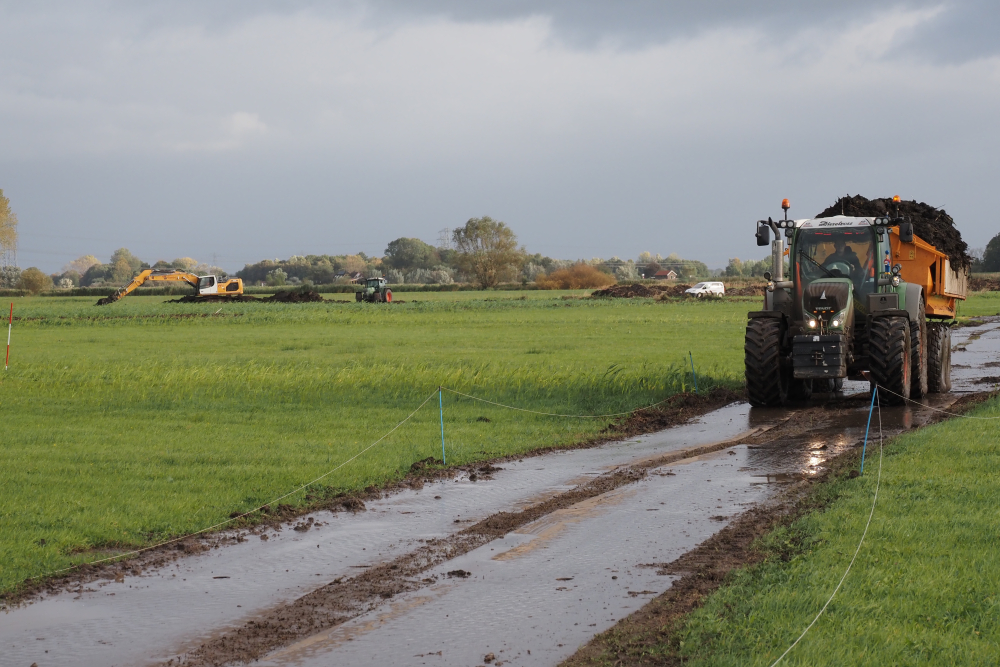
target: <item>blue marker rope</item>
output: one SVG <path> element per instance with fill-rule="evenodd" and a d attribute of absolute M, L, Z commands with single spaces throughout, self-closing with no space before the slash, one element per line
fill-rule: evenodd
<path fill-rule="evenodd" d="M 872 394 L 872 399 L 866 432 L 863 447 L 860 471 L 863 475 L 866 447 L 869 435 L 870 425 L 875 402 L 878 390 L 878 385 L 876 384 Z"/>

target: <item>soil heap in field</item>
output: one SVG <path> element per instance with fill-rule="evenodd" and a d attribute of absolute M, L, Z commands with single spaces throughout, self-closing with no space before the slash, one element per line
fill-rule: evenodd
<path fill-rule="evenodd" d="M 967 252 L 968 246 L 962 239 L 953 219 L 944 209 L 936 208 L 928 204 L 911 200 L 905 200 L 898 203 L 899 215 L 913 224 L 915 234 L 947 255 L 953 268 L 970 268 L 972 259 Z M 862 217 L 887 216 L 896 217 L 897 204 L 890 198 L 879 198 L 870 200 L 860 195 L 848 196 L 839 199 L 836 203 L 815 216 L 819 218 L 840 215 Z"/>
<path fill-rule="evenodd" d="M 269 297 L 262 299 L 265 301 L 291 303 L 324 302 L 325 300 L 318 292 L 311 290 L 305 291 L 281 291 Z"/>
<path fill-rule="evenodd" d="M 242 302 L 259 301 L 256 297 L 246 295 L 228 296 L 215 294 L 213 295 L 186 295 L 174 300 L 167 301 L 167 303 L 219 303 Z"/>
<path fill-rule="evenodd" d="M 676 285 L 646 285 L 634 283 L 617 285 L 594 291 L 590 296 L 595 297 L 632 298 L 653 298 L 661 295 L 676 296 L 680 295 L 691 286 L 686 284 Z"/>
<path fill-rule="evenodd" d="M 970 277 L 968 281 L 968 289 L 971 291 L 1000 291 L 1000 278 Z"/>

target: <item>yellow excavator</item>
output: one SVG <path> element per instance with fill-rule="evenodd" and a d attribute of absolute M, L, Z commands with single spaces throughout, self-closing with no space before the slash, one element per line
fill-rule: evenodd
<path fill-rule="evenodd" d="M 243 281 L 238 278 L 220 280 L 214 275 L 199 276 L 185 271 L 177 270 L 162 270 L 146 269 L 133 279 L 130 283 L 98 301 L 98 305 L 105 305 L 119 300 L 147 282 L 151 281 L 178 282 L 185 282 L 195 288 L 198 296 L 208 299 L 216 299 L 230 297 L 238 297 L 243 295 Z"/>

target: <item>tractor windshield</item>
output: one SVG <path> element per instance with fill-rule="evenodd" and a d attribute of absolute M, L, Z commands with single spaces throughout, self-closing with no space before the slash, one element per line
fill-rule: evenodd
<path fill-rule="evenodd" d="M 837 229 L 804 229 L 799 232 L 796 242 L 793 263 L 795 267 L 795 280 L 799 294 L 809 284 L 817 279 L 840 278 L 850 278 L 858 295 L 875 292 L 876 262 L 874 255 L 874 232 L 869 226 Z"/>

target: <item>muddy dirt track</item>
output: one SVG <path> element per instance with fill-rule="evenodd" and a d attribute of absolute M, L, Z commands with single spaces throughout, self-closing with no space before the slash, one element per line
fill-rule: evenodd
<path fill-rule="evenodd" d="M 481 665 L 491 652 L 493 665 L 554 665 L 574 654 L 587 641 L 673 587 L 684 592 L 684 567 L 664 564 L 698 562 L 699 544 L 741 544 L 753 536 L 740 528 L 755 523 L 764 526 L 788 509 L 796 494 L 823 477 L 833 456 L 854 450 L 863 436 L 868 407 L 864 397 L 822 396 L 796 410 L 754 410 L 735 402 L 676 427 L 595 447 L 555 452 L 461 471 L 454 477 L 431 479 L 343 511 L 325 511 L 257 532 L 233 531 L 214 542 L 194 542 L 154 567 L 118 569 L 118 576 L 81 582 L 72 590 L 52 593 L 0 616 L 0 663 L 15 665 L 235 664 L 255 660 L 268 665 L 406 664 Z M 927 401 L 940 408 L 986 386 L 979 383 L 1000 360 L 1000 321 L 954 331 L 954 393 Z M 882 410 L 887 433 L 900 432 L 938 417 L 928 409 L 896 408 Z"/>

